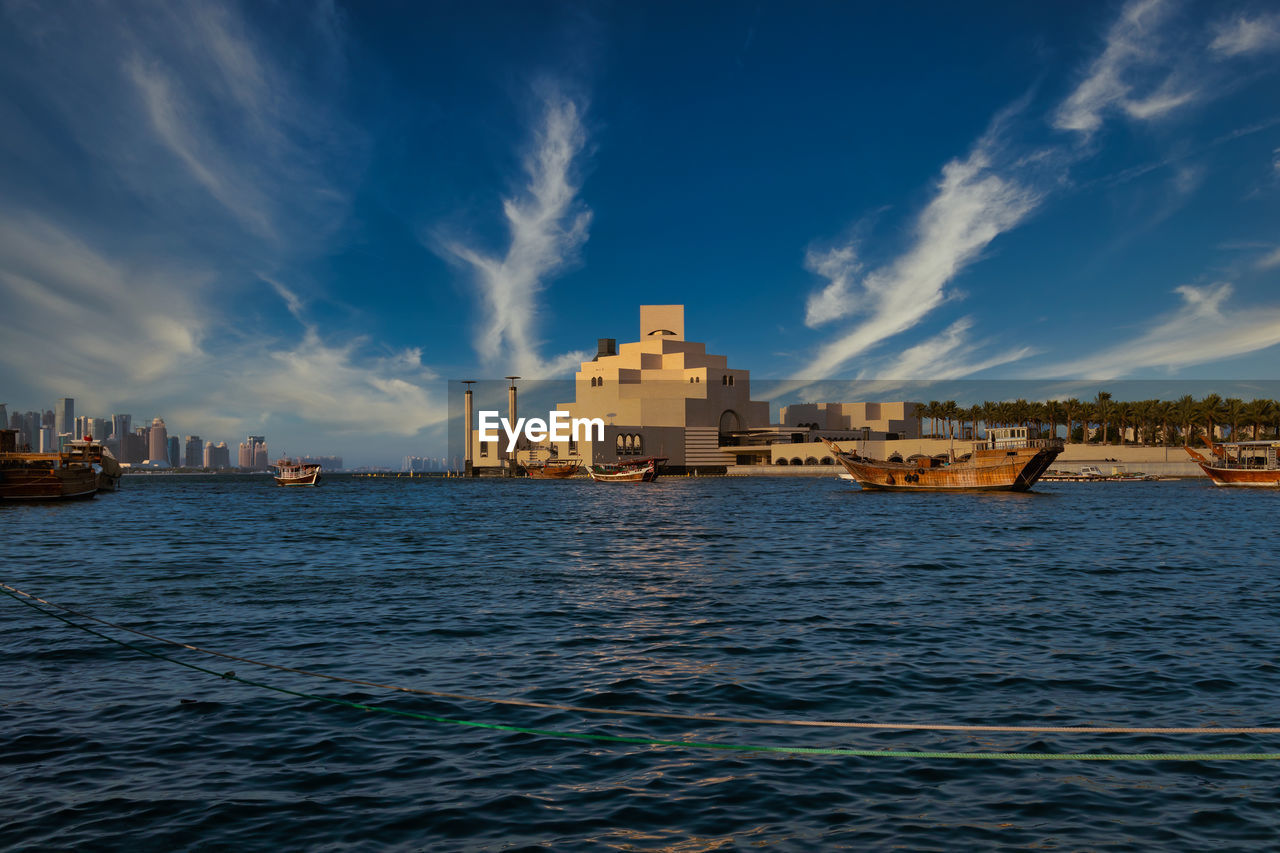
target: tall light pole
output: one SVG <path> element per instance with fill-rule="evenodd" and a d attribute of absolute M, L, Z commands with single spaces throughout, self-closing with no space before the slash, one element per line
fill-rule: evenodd
<path fill-rule="evenodd" d="M 508 422 L 513 430 L 517 422 L 517 390 L 514 382 L 522 377 L 513 375 L 504 377 L 511 382 L 508 393 Z M 507 458 L 508 467 L 506 476 L 515 477 L 515 454 L 518 450 L 518 446 Z"/>
<path fill-rule="evenodd" d="M 464 475 L 473 476 L 472 426 L 473 422 L 473 392 L 471 386 L 476 381 L 472 380 L 462 380 L 465 387 L 464 402 Z"/>

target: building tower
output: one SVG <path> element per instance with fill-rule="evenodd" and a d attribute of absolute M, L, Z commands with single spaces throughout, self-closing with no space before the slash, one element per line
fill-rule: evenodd
<path fill-rule="evenodd" d="M 55 412 L 55 434 L 75 434 L 75 407 L 73 398 L 61 398 L 58 402 Z"/>
<path fill-rule="evenodd" d="M 167 429 L 162 418 L 156 417 L 152 422 L 149 433 L 148 447 L 149 457 L 152 462 L 159 462 L 168 463 L 168 440 Z"/>

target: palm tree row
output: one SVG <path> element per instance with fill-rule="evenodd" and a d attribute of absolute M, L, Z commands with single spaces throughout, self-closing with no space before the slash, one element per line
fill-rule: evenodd
<path fill-rule="evenodd" d="M 930 420 L 929 436 L 961 439 L 981 436 L 979 424 L 985 429 L 995 427 L 1026 426 L 1033 436 L 1059 437 L 1059 427 L 1064 427 L 1067 443 L 1135 444 L 1140 445 L 1189 445 L 1200 435 L 1237 440 L 1280 437 L 1280 401 L 1262 398 L 1247 401 L 1210 394 L 1199 401 L 1189 394 L 1173 401 L 1158 400 L 1118 401 L 1104 390 L 1092 402 L 1075 399 L 1039 401 L 1020 400 L 987 402 L 964 408 L 952 400 L 916 404 L 913 414 L 923 436 L 923 420 Z"/>

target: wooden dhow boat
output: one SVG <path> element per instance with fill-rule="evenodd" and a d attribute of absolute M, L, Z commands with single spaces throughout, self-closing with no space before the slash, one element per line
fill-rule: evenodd
<path fill-rule="evenodd" d="M 667 457 L 649 457 L 611 463 L 595 464 L 585 466 L 589 477 L 598 482 L 652 482 L 657 478 L 662 464 L 667 461 Z"/>
<path fill-rule="evenodd" d="M 91 464 L 66 453 L 38 453 L 18 451 L 16 446 L 17 430 L 0 430 L 0 500 L 8 501 L 53 500 L 92 498 L 98 490 L 97 474 Z"/>
<path fill-rule="evenodd" d="M 281 486 L 317 486 L 322 467 L 318 464 L 307 464 L 287 458 L 282 458 L 273 465 L 278 470 L 274 477 L 277 484 Z"/>
<path fill-rule="evenodd" d="M 844 452 L 832 441 L 823 439 L 852 478 L 864 489 L 903 491 L 1025 491 L 1031 488 L 1063 450 L 1062 439 L 1029 439 L 1026 427 L 992 428 L 984 441 L 974 442 L 971 451 L 957 460 L 945 463 L 937 459 L 917 456 L 903 462 L 875 460 Z"/>
<path fill-rule="evenodd" d="M 1216 486 L 1280 487 L 1280 463 L 1276 457 L 1280 447 L 1280 440 L 1246 441 L 1213 443 L 1204 438 L 1213 458 L 1208 458 L 1189 447 L 1184 448 Z"/>
<path fill-rule="evenodd" d="M 531 461 L 523 465 L 526 476 L 538 479 L 565 479 L 573 477 L 581 467 L 581 459 L 566 459 L 562 460 L 550 459 L 538 461 Z"/>

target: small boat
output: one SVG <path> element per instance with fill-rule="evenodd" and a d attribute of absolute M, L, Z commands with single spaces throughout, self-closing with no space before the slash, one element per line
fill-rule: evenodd
<path fill-rule="evenodd" d="M 1222 442 L 1216 445 L 1206 438 L 1205 442 L 1212 454 L 1212 458 L 1206 457 L 1189 447 L 1183 447 L 1216 486 L 1280 487 L 1280 463 L 1277 459 L 1277 452 L 1280 448 L 1280 440 Z"/>
<path fill-rule="evenodd" d="M 981 490 L 1026 491 L 1032 487 L 1062 451 L 1064 445 L 1061 439 L 1029 439 L 1026 427 L 991 429 L 984 441 L 974 442 L 971 451 L 955 461 L 945 462 L 934 457 L 914 456 L 906 461 L 880 461 L 841 451 L 836 443 L 822 439 L 836 455 L 837 460 L 863 489 L 903 491 L 977 491 Z"/>
<path fill-rule="evenodd" d="M 0 500 L 55 500 L 92 498 L 98 490 L 97 474 L 89 463 L 75 458 L 74 454 L 60 453 L 38 453 L 18 451 L 16 447 L 17 430 L 0 430 Z"/>
<path fill-rule="evenodd" d="M 585 467 L 592 480 L 600 482 L 653 482 L 658 476 L 661 465 L 667 461 L 667 457 L 649 457 L 612 463 L 594 464 Z"/>
<path fill-rule="evenodd" d="M 307 464 L 287 458 L 282 458 L 273 465 L 278 470 L 274 477 L 276 483 L 281 486 L 317 486 L 322 467 L 318 464 Z"/>
<path fill-rule="evenodd" d="M 581 467 L 581 460 L 575 459 L 532 461 L 524 465 L 525 475 L 531 478 L 546 479 L 565 479 L 573 477 Z"/>

